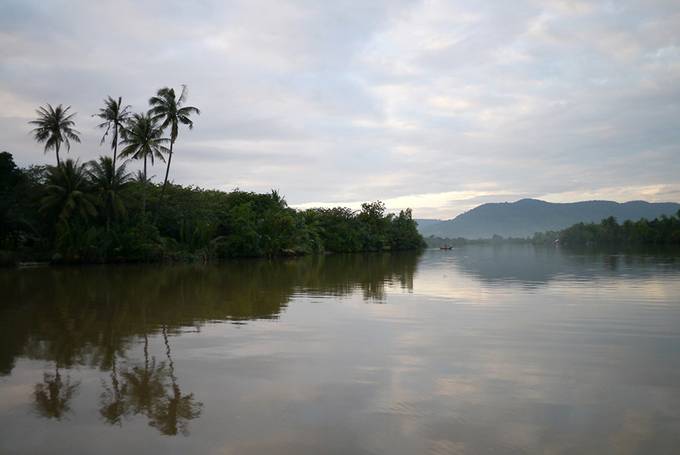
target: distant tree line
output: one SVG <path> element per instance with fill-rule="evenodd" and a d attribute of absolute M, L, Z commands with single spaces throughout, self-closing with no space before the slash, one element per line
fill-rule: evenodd
<path fill-rule="evenodd" d="M 572 246 L 629 246 L 652 245 L 680 245 L 680 211 L 674 216 L 662 216 L 653 220 L 641 219 L 637 221 L 627 220 L 621 224 L 613 217 L 609 217 L 598 223 L 579 223 L 558 232 L 536 233 L 532 239 L 532 243 L 551 243 L 558 241 L 561 245 Z"/>
<path fill-rule="evenodd" d="M 451 247 L 459 247 L 469 245 L 475 245 L 504 244 L 511 243 L 516 244 L 529 242 L 526 238 L 504 237 L 496 235 L 490 238 L 470 239 L 462 237 L 448 238 L 431 235 L 425 238 L 427 246 L 437 248 L 444 246 Z"/>
<path fill-rule="evenodd" d="M 331 252 L 354 252 L 416 249 L 425 245 L 408 208 L 396 215 L 387 213 L 383 202 L 364 203 L 358 212 L 345 208 L 294 210 L 276 190 L 266 194 L 239 191 L 227 192 L 175 185 L 169 181 L 170 167 L 180 126 L 194 127 L 191 116 L 200 113 L 197 108 L 185 105 L 187 95 L 185 86 L 178 97 L 171 88 L 162 88 L 149 101 L 150 107 L 147 112 L 133 114 L 120 98 L 107 98 L 96 117 L 102 120 L 103 143 L 110 139 L 112 154 L 86 163 L 71 159 L 63 160 L 59 154 L 81 140 L 69 107 L 47 105 L 38 109 L 38 118 L 31 122 L 35 139 L 44 145 L 45 152 L 55 151 L 56 166 L 32 166 L 24 169 L 18 168 L 9 152 L 0 152 L 0 263 L 11 264 L 18 261 L 49 260 L 56 262 L 129 262 L 171 260 L 206 260 L 237 257 L 256 257 Z M 148 175 L 148 167 L 165 162 L 165 171 L 162 185 L 152 182 Z M 127 169 L 129 160 L 141 160 L 142 170 L 133 176 Z"/>
<path fill-rule="evenodd" d="M 621 224 L 613 217 L 609 217 L 598 223 L 579 223 L 559 231 L 536 232 L 531 238 L 506 238 L 496 235 L 488 239 L 445 238 L 430 236 L 425 239 L 428 247 L 455 246 L 453 247 L 478 244 L 532 243 L 537 245 L 554 244 L 577 247 L 592 246 L 621 246 L 680 245 L 680 211 L 674 216 L 662 216 L 653 220 L 641 219 L 637 221 L 627 220 Z"/>

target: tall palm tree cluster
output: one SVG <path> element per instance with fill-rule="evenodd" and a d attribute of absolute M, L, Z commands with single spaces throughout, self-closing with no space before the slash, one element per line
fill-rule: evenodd
<path fill-rule="evenodd" d="M 102 145 L 110 138 L 112 157 L 102 156 L 97 160 L 82 164 L 71 159 L 62 162 L 60 152 L 65 147 L 68 153 L 72 142 L 80 143 L 80 132 L 75 129 L 74 113 L 70 112 L 71 107 L 46 105 L 37 109 L 37 118 L 29 123 L 34 126 L 32 133 L 36 141 L 44 144 L 44 152 L 55 151 L 56 166 L 49 169 L 47 179 L 47 194 L 43 200 L 43 211 L 52 211 L 62 228 L 66 228 L 74 220 L 86 221 L 100 211 L 105 219 L 107 232 L 115 219 L 126 216 L 124 189 L 134 180 L 126 170 L 127 160 L 139 160 L 144 164 L 135 179 L 146 188 L 150 180 L 147 172 L 149 163 L 153 166 L 157 160 L 166 163 L 165 175 L 158 207 L 159 210 L 168 181 L 174 146 L 178 137 L 180 124 L 193 128 L 192 115 L 201 113 L 198 108 L 186 105 L 187 90 L 184 84 L 178 97 L 173 88 L 163 87 L 149 101 L 149 108 L 146 112 L 132 113 L 130 105 L 124 105 L 121 96 L 116 99 L 109 96 L 104 101 L 104 106 L 93 116 L 102 120 L 98 127 L 105 131 L 101 139 Z M 146 190 L 143 194 L 143 213 L 146 214 Z M 126 159 L 122 164 L 118 162 L 119 158 Z"/>
<path fill-rule="evenodd" d="M 235 190 L 230 192 L 169 184 L 170 172 L 180 131 L 191 127 L 200 110 L 187 104 L 187 91 L 185 86 L 178 92 L 171 88 L 161 88 L 149 99 L 147 111 L 135 113 L 120 97 L 108 97 L 94 116 L 102 135 L 100 144 L 110 146 L 110 152 L 94 161 L 83 163 L 60 156 L 81 140 L 71 107 L 46 105 L 37 110 L 38 117 L 31 122 L 35 139 L 44 145 L 45 152 L 55 152 L 56 166 L 34 166 L 19 170 L 9 153 L 0 153 L 0 265 L 24 261 L 47 260 L 58 262 L 145 262 L 162 260 L 199 261 L 237 257 L 289 256 L 325 252 L 351 252 L 416 249 L 422 247 L 423 240 L 409 210 L 396 214 L 387 213 L 381 202 L 364 205 L 360 211 L 343 208 L 295 210 L 276 190 L 264 194 Z M 150 166 L 163 163 L 162 183 L 150 184 Z M 128 171 L 131 162 L 138 162 L 140 170 L 134 178 Z"/>

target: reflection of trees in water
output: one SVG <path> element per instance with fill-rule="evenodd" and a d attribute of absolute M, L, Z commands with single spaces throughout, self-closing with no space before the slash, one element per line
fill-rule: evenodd
<path fill-rule="evenodd" d="M 64 380 L 59 371 L 59 367 L 55 365 L 55 374 L 45 372 L 43 375 L 43 382 L 36 384 L 34 388 L 34 396 L 35 408 L 41 416 L 48 418 L 53 418 L 59 420 L 67 414 L 70 410 L 70 402 L 79 386 L 79 382 L 71 383 L 69 375 Z"/>
<path fill-rule="evenodd" d="M 146 416 L 150 425 L 166 435 L 189 434 L 188 425 L 189 421 L 200 416 L 202 403 L 194 401 L 193 394 L 183 395 L 177 380 L 166 326 L 162 325 L 161 329 L 169 367 L 163 362 L 156 362 L 156 357 L 149 357 L 149 339 L 147 331 L 143 332 L 143 350 L 144 360 L 143 365 L 135 364 L 125 365 L 120 380 L 118 374 L 116 354 L 113 350 L 110 385 L 105 382 L 100 399 L 100 414 L 107 423 L 122 425 L 123 418 L 136 415 Z M 141 323 L 146 326 L 148 300 L 143 298 L 137 301 L 141 309 Z M 112 332 L 109 338 L 112 342 L 105 352 L 111 352 L 117 338 Z"/>
<path fill-rule="evenodd" d="M 103 390 L 100 397 L 100 414 L 108 423 L 122 425 L 122 418 L 125 413 L 125 402 L 124 398 L 126 393 L 127 388 L 125 385 L 121 386 L 118 376 L 117 363 L 114 358 L 110 374 L 111 380 L 111 386 L 104 381 L 102 381 Z"/>
<path fill-rule="evenodd" d="M 126 386 L 126 400 L 127 410 L 134 414 L 139 414 L 150 415 L 154 404 L 163 396 L 166 373 L 165 366 L 162 362 L 157 365 L 155 357 L 149 360 L 148 341 L 148 337 L 144 334 L 144 362 L 143 366 L 135 365 L 123 373 Z"/>
<path fill-rule="evenodd" d="M 367 300 L 384 300 L 386 286 L 395 285 L 412 290 L 418 255 L 410 253 L 388 254 L 363 254 L 321 256 L 287 260 L 244 260 L 209 266 L 180 265 L 176 266 L 140 266 L 49 268 L 26 270 L 0 270 L 0 286 L 4 293 L 0 311 L 0 374 L 9 374 L 16 356 L 57 361 L 62 368 L 84 365 L 110 372 L 116 357 L 122 358 L 139 336 L 156 334 L 163 324 L 171 334 L 186 326 L 200 327 L 205 321 L 242 321 L 277 318 L 296 291 L 303 290 L 311 294 L 342 296 L 361 290 Z M 111 377 L 112 393 L 116 394 L 114 381 Z"/>
<path fill-rule="evenodd" d="M 60 374 L 60 369 L 83 365 L 109 373 L 102 382 L 98 406 L 101 418 L 110 424 L 121 425 L 131 416 L 146 416 L 150 425 L 167 435 L 187 434 L 189 421 L 200 417 L 202 404 L 180 386 L 171 352 L 170 334 L 179 333 L 182 327 L 192 326 L 198 328 L 206 321 L 222 320 L 237 321 L 277 318 L 296 291 L 303 290 L 311 294 L 340 296 L 360 291 L 367 300 L 384 300 L 386 286 L 396 285 L 412 290 L 418 255 L 405 253 L 401 254 L 342 255 L 322 256 L 288 260 L 245 260 L 210 266 L 143 266 L 64 268 L 47 268 L 18 271 L 0 270 L 0 285 L 7 296 L 0 308 L 0 374 L 10 374 L 16 356 L 52 361 L 59 366 L 55 373 L 45 373 L 43 382 L 35 386 L 35 407 L 46 417 L 60 418 L 70 411 L 70 403 L 79 384 Z M 149 352 L 149 337 L 160 334 L 165 344 L 166 360 L 158 361 Z M 144 360 L 136 361 L 129 358 L 130 351 L 142 338 Z"/>
<path fill-rule="evenodd" d="M 130 306 L 113 299 L 107 293 L 103 303 L 96 307 L 95 315 L 86 304 L 79 314 L 65 299 L 56 304 L 54 313 L 40 325 L 42 336 L 49 335 L 49 341 L 30 337 L 26 353 L 35 358 L 53 358 L 69 366 L 79 363 L 85 363 L 110 373 L 108 380 L 102 380 L 102 389 L 99 399 L 99 413 L 104 421 L 113 425 L 122 425 L 125 418 L 140 415 L 146 416 L 150 425 L 165 435 L 188 434 L 188 422 L 200 416 L 202 403 L 195 401 L 193 394 L 182 394 L 174 369 L 166 325 L 161 326 L 169 367 L 149 355 L 149 330 L 142 330 L 144 361 L 142 365 L 127 361 L 120 367 L 118 358 L 125 358 L 130 329 Z M 79 383 L 71 383 L 68 376 L 63 380 L 58 367 L 55 373 L 44 373 L 44 381 L 35 386 L 35 406 L 41 416 L 59 419 L 70 410 L 70 401 Z M 143 298 L 137 301 L 142 329 L 146 325 L 147 300 Z"/>
<path fill-rule="evenodd" d="M 100 397 L 101 406 L 100 413 L 107 422 L 120 425 L 125 411 L 124 397 L 126 389 L 125 384 L 121 385 L 119 375 L 117 360 L 118 355 L 124 355 L 123 341 L 119 334 L 123 328 L 124 316 L 124 308 L 117 302 L 111 300 L 111 295 L 107 291 L 104 311 L 107 316 L 102 335 L 103 342 L 101 347 L 93 352 L 92 364 L 98 364 L 102 370 L 110 369 L 110 385 L 102 381 L 103 390 Z"/>
<path fill-rule="evenodd" d="M 502 245 L 478 245 L 468 246 L 440 255 L 454 263 L 460 271 L 477 279 L 490 284 L 518 283 L 530 287 L 546 284 L 557 278 L 568 277 L 575 279 L 597 279 L 620 274 L 624 268 L 629 273 L 639 277 L 648 276 L 658 273 L 659 268 L 664 262 L 670 267 L 678 268 L 678 254 L 652 250 L 625 252 L 621 253 L 603 250 L 582 250 L 526 245 L 500 244 Z M 442 265 L 436 261 L 434 267 L 438 270 Z"/>
<path fill-rule="evenodd" d="M 357 254 L 335 255 L 315 258 L 300 277 L 298 286 L 313 294 L 342 296 L 360 289 L 365 300 L 385 301 L 386 286 L 397 285 L 404 289 L 413 290 L 413 281 L 419 256 L 415 253 L 389 254 L 372 253 L 370 254 Z"/>
<path fill-rule="evenodd" d="M 175 435 L 179 432 L 185 435 L 188 435 L 188 421 L 197 417 L 201 414 L 202 403 L 194 401 L 193 394 L 182 395 L 182 394 L 175 375 L 174 363 L 171 356 L 171 350 L 167 333 L 167 329 L 164 325 L 162 329 L 168 363 L 168 375 L 171 381 L 171 393 L 166 393 L 154 404 L 150 419 L 149 424 L 159 430 L 162 434 L 169 435 Z"/>
<path fill-rule="evenodd" d="M 195 401 L 193 394 L 182 394 L 175 372 L 167 331 L 165 326 L 162 331 L 168 362 L 156 362 L 155 357 L 149 357 L 148 336 L 144 335 L 144 363 L 126 367 L 121 376 L 122 382 L 112 368 L 111 385 L 105 384 L 100 399 L 100 414 L 107 423 L 122 425 L 123 418 L 138 415 L 147 416 L 149 425 L 166 435 L 189 434 L 188 422 L 200 416 L 202 403 Z"/>

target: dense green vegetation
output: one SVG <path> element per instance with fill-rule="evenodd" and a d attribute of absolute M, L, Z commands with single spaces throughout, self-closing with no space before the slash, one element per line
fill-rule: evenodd
<path fill-rule="evenodd" d="M 59 153 L 80 140 L 70 108 L 46 106 L 37 110 L 38 118 L 31 122 L 35 139 L 44 144 L 45 152 L 55 151 L 56 166 L 34 166 L 24 169 L 17 167 L 10 153 L 0 152 L 0 263 L 11 264 L 20 261 L 89 262 L 130 262 L 172 260 L 207 260 L 237 257 L 256 257 L 331 252 L 352 252 L 417 249 L 425 244 L 408 209 L 397 214 L 387 214 L 382 202 L 365 203 L 358 212 L 345 208 L 294 210 L 277 191 L 261 194 L 236 190 L 230 193 L 172 184 L 169 178 L 171 160 L 181 124 L 193 128 L 191 116 L 199 114 L 199 109 L 186 105 L 187 92 L 184 86 L 178 98 L 173 89 L 161 88 L 151 100 L 148 112 L 132 114 L 120 99 L 107 98 L 97 116 L 103 122 L 98 126 L 104 130 L 102 145 L 110 136 L 112 154 L 86 163 L 71 159 L 63 160 Z M 166 163 L 163 184 L 153 183 L 148 176 L 148 167 L 160 162 Z M 128 171 L 129 160 L 140 160 L 143 169 L 134 176 Z"/>
<path fill-rule="evenodd" d="M 606 218 L 599 223 L 579 223 L 558 232 L 536 233 L 532 239 L 533 243 L 546 243 L 558 240 L 560 244 L 568 246 L 613 246 L 670 245 L 680 245 L 680 210 L 675 216 L 663 216 L 651 220 L 641 219 L 637 221 L 628 220 L 621 224 L 613 217 Z"/>
<path fill-rule="evenodd" d="M 360 212 L 343 208 L 298 210 L 290 208 L 276 190 L 266 195 L 236 190 L 230 193 L 171 184 L 166 185 L 164 204 L 159 204 L 165 186 L 150 183 L 142 176 L 132 180 L 124 164 L 114 170 L 110 156 L 83 165 L 70 159 L 55 167 L 47 166 L 18 169 L 9 153 L 1 153 L 0 158 L 1 185 L 0 192 L 0 249 L 4 251 L 4 262 L 43 260 L 85 262 L 183 260 L 288 255 L 327 252 L 351 252 L 413 249 L 422 246 L 422 239 L 417 231 L 409 209 L 396 215 L 386 214 L 384 204 L 377 202 L 364 204 Z M 147 208 L 156 206 L 152 214 Z"/>

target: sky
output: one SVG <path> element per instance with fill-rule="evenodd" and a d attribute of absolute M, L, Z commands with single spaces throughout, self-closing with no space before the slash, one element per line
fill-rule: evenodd
<path fill-rule="evenodd" d="M 520 0 L 458 1 L 362 0 L 313 1 L 207 0 L 186 1 L 0 0 L 0 148 L 13 154 L 18 165 L 55 164 L 54 154 L 32 140 L 29 123 L 37 107 L 46 103 L 71 105 L 83 143 L 73 145 L 69 156 L 85 161 L 110 152 L 93 117 L 107 96 L 121 97 L 136 112 L 148 109 L 147 99 L 159 88 L 188 86 L 188 104 L 202 109 L 193 130 L 182 129 L 175 147 L 170 176 L 174 183 L 226 190 L 268 191 L 276 188 L 293 207 L 336 206 L 358 207 L 362 201 L 383 200 L 391 211 L 411 207 L 415 217 L 447 219 L 482 203 L 510 201 L 530 197 L 556 202 L 598 199 L 617 200 L 680 201 L 680 3 L 676 0 L 605 1 Z M 160 181 L 164 171 L 157 165 L 151 173 Z"/>

